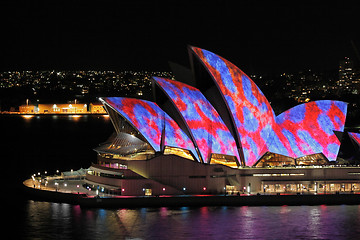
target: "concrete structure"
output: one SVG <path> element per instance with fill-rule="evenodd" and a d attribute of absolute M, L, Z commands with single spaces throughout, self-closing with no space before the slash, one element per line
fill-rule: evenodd
<path fill-rule="evenodd" d="M 251 79 L 237 67 L 222 57 L 203 49 L 190 47 L 192 70 L 196 80 L 193 86 L 165 78 L 153 77 L 153 86 L 155 102 L 129 98 L 113 97 L 100 99 L 109 115 L 116 131 L 109 141 L 94 149 L 98 154 L 97 163 L 92 165 L 86 175 L 85 184 L 87 188 L 106 193 L 122 195 L 205 194 L 271 193 L 302 193 L 306 192 L 321 193 L 346 191 L 351 192 L 360 191 L 360 168 L 335 166 L 335 162 L 341 143 L 334 131 L 343 132 L 347 110 L 347 104 L 339 101 L 325 100 L 301 104 L 276 116 L 269 102 L 261 91 Z"/>
<path fill-rule="evenodd" d="M 161 155 L 148 160 L 116 160 L 103 157 L 99 155 L 98 160 L 98 164 L 93 164 L 87 174 L 85 182 L 93 189 L 99 188 L 100 192 L 124 195 L 140 196 L 145 195 L 197 194 L 224 194 L 263 193 L 267 194 L 276 193 L 315 193 L 360 192 L 360 168 L 357 166 L 338 166 L 334 165 L 320 166 L 307 166 L 256 168 L 241 167 L 239 168 L 232 168 L 219 164 L 204 164 L 200 163 L 174 155 Z"/>

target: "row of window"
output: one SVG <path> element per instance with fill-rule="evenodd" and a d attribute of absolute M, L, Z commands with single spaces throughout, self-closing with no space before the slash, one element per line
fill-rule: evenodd
<path fill-rule="evenodd" d="M 118 163 L 111 163 L 100 161 L 97 163 L 101 166 L 108 167 L 108 168 L 121 169 L 127 169 L 127 165 L 122 164 Z"/>
<path fill-rule="evenodd" d="M 143 179 L 143 177 L 139 175 L 135 176 L 125 176 L 124 173 L 112 174 L 101 172 L 90 170 L 87 173 L 90 175 L 98 176 L 107 178 L 122 179 Z"/>

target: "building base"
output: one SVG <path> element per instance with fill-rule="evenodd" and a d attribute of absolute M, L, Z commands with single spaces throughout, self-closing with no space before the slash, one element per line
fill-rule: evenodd
<path fill-rule="evenodd" d="M 89 196 L 83 193 L 73 193 L 43 189 L 39 189 L 28 185 L 25 180 L 24 185 L 25 192 L 31 199 L 43 201 L 58 202 L 68 203 L 88 208 L 132 208 L 155 207 L 191 207 L 214 206 L 280 206 L 287 205 L 291 206 L 296 205 L 337 205 L 346 204 L 350 205 L 355 204 L 360 204 L 360 194 L 306 194 L 284 195 L 279 194 L 275 195 L 235 195 L 230 196 L 220 195 L 175 195 L 145 196 L 133 196 L 99 197 Z M 32 181 L 30 179 L 26 181 Z"/>

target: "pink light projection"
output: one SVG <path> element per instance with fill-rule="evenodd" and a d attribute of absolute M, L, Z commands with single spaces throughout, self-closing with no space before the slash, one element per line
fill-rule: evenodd
<path fill-rule="evenodd" d="M 328 160 L 335 161 L 340 147 L 340 142 L 333 131 L 343 131 L 345 122 L 347 108 L 347 104 L 341 101 L 321 100 L 298 105 L 288 110 L 276 117 L 276 122 L 277 124 L 267 141 L 267 147 L 269 151 L 291 157 L 296 158 L 317 153 L 323 153 Z"/>
<path fill-rule="evenodd" d="M 158 77 L 152 77 L 155 81 L 171 100 L 176 107 L 186 123 L 188 128 L 191 133 L 196 145 L 198 148 L 204 162 L 209 163 L 211 157 L 211 153 L 221 154 L 234 156 L 239 160 L 236 144 L 231 134 L 217 112 L 198 89 L 177 81 L 167 79 Z"/>
<path fill-rule="evenodd" d="M 360 147 L 360 133 L 348 132 L 349 136 L 356 142 L 359 147 Z"/>
<path fill-rule="evenodd" d="M 226 104 L 229 112 L 231 114 L 233 123 L 237 130 L 237 136 L 241 145 L 245 160 L 245 164 L 249 166 L 253 165 L 267 150 L 265 147 L 267 139 L 275 122 L 275 115 L 268 101 L 262 92 L 250 78 L 236 66 L 227 60 L 209 51 L 194 47 L 190 48 L 207 69 L 221 93 Z"/>
<path fill-rule="evenodd" d="M 173 119 L 167 114 L 155 103 L 148 101 L 138 99 L 117 97 L 109 97 L 103 99 L 104 101 L 136 128 L 147 141 L 154 149 L 156 151 L 160 151 L 161 137 L 165 123 L 165 141 L 164 145 L 174 147 L 190 150 L 198 161 L 198 157 L 193 144 L 189 137 L 184 133 Z"/>
<path fill-rule="evenodd" d="M 347 104 L 343 102 L 326 100 L 307 103 L 295 107 L 275 117 L 273 110 L 265 96 L 252 80 L 243 72 L 234 65 L 225 59 L 209 51 L 191 46 L 191 49 L 209 72 L 215 84 L 219 90 L 227 107 L 228 111 L 232 117 L 232 121 L 237 130 L 237 136 L 241 145 L 246 165 L 251 166 L 255 164 L 266 152 L 272 152 L 295 158 L 316 153 L 322 153 L 331 161 L 336 159 L 339 150 L 340 144 L 333 131 L 343 131 L 347 109 Z"/>

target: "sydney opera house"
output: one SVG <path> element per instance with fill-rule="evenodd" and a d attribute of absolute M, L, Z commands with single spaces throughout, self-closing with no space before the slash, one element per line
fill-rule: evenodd
<path fill-rule="evenodd" d="M 97 162 L 93 163 L 86 175 L 86 186 L 101 192 L 122 195 L 159 195 L 269 193 L 324 193 L 344 191 L 353 192 L 360 191 L 360 168 L 356 166 L 343 166 L 335 165 L 343 134 L 348 104 L 340 101 L 324 100 L 305 103 L 294 107 L 276 116 L 268 100 L 254 82 L 236 66 L 227 60 L 209 51 L 195 47 L 189 47 L 190 60 L 193 80 L 179 81 L 157 77 L 153 77 L 154 102 L 132 98 L 114 97 L 100 98 L 111 119 L 115 132 L 107 141 L 96 148 Z M 360 133 L 346 133 L 359 148 L 360 146 Z"/>

